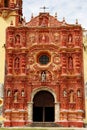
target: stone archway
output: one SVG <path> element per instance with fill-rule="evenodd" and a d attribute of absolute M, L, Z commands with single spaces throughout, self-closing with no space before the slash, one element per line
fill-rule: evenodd
<path fill-rule="evenodd" d="M 32 122 L 36 121 L 40 122 L 38 121 L 45 122 L 58 122 L 59 120 L 59 112 L 60 114 L 59 109 L 59 104 L 60 106 L 59 102 L 57 102 L 56 94 L 52 90 L 47 88 L 48 87 L 42 87 L 37 89 L 36 89 L 32 92 L 31 97 L 31 102 L 28 102 L 28 122 Z M 41 117 L 36 119 L 34 116 L 35 116 L 34 112 L 37 111 L 39 112 L 37 113 L 41 113 Z M 48 113 L 48 111 L 50 116 L 51 111 L 52 113 L 52 114 L 53 119 L 52 117 L 50 121 L 49 118 L 50 118 L 48 115 L 48 119 L 47 116 L 46 112 L 47 113 Z M 39 99 L 41 95 L 45 95 L 46 97 L 43 99 L 43 97 L 41 97 L 40 101 Z M 41 100 L 47 100 L 46 101 L 46 102 L 42 104 L 40 103 L 45 102 Z M 49 101 L 50 99 L 50 103 Z M 39 110 L 36 110 L 37 109 Z"/>
<path fill-rule="evenodd" d="M 54 103 L 54 99 L 53 95 L 49 92 L 45 90 L 46 91 L 41 91 L 37 92 L 35 96 L 34 95 L 33 104 L 33 121 L 36 122 L 54 122 L 54 105 L 55 107 Z"/>

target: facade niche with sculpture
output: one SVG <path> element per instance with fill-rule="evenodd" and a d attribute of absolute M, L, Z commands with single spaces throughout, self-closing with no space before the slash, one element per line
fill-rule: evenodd
<path fill-rule="evenodd" d="M 42 113 L 43 119 L 48 114 L 44 112 L 46 111 L 48 106 L 49 112 L 52 110 L 53 118 L 50 122 L 52 121 L 62 126 L 67 126 L 83 127 L 84 111 L 84 88 L 83 59 L 82 36 L 82 27 L 79 25 L 72 25 L 64 23 L 64 21 L 60 22 L 56 18 L 52 16 L 48 13 L 40 13 L 38 17 L 32 18 L 30 22 L 26 23 L 26 26 L 21 27 L 15 27 L 11 26 L 7 28 L 6 35 L 7 39 L 6 40 L 6 64 L 5 85 L 5 90 L 4 111 L 4 115 L 6 119 L 5 122 L 5 126 L 23 126 L 39 120 L 42 121 L 42 120 L 35 118 L 39 115 L 36 116 L 35 110 L 41 108 L 44 115 Z M 49 104 L 45 104 L 42 102 L 37 102 L 43 100 L 43 93 L 45 98 L 46 96 L 48 101 L 50 96 L 50 100 Z M 34 100 L 36 96 L 38 101 Z"/>

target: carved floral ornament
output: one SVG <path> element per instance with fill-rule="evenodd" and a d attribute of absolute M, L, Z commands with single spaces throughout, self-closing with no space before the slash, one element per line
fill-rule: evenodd
<path fill-rule="evenodd" d="M 60 56 L 58 55 L 54 55 L 53 60 L 53 61 L 55 64 L 59 64 L 60 62 Z"/>

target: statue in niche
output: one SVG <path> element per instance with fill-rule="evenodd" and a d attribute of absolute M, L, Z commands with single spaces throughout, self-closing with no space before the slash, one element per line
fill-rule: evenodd
<path fill-rule="evenodd" d="M 63 96 L 66 97 L 67 97 L 67 93 L 65 89 L 63 92 Z"/>
<path fill-rule="evenodd" d="M 15 68 L 18 69 L 19 67 L 19 60 L 18 56 L 15 60 Z"/>
<path fill-rule="evenodd" d="M 72 36 L 71 33 L 68 37 L 68 42 L 72 42 Z"/>
<path fill-rule="evenodd" d="M 73 69 L 73 59 L 74 58 L 70 57 L 68 59 L 68 67 L 69 69 Z"/>
<path fill-rule="evenodd" d="M 77 91 L 77 96 L 80 97 L 81 95 L 80 90 Z"/>
<path fill-rule="evenodd" d="M 22 90 L 21 95 L 23 98 L 25 95 L 25 94 L 24 90 Z"/>
<path fill-rule="evenodd" d="M 11 91 L 9 89 L 7 92 L 7 96 L 10 97 L 11 93 Z"/>
<path fill-rule="evenodd" d="M 44 82 L 46 81 L 46 72 L 44 70 L 41 74 L 41 81 Z"/>
<path fill-rule="evenodd" d="M 70 91 L 70 103 L 73 103 L 74 101 L 74 92 L 72 91 Z"/>
<path fill-rule="evenodd" d="M 18 44 L 20 44 L 20 36 L 18 35 L 16 35 L 15 39 L 15 43 Z"/>
<path fill-rule="evenodd" d="M 14 94 L 14 102 L 17 102 L 18 100 L 18 91 L 15 91 Z"/>

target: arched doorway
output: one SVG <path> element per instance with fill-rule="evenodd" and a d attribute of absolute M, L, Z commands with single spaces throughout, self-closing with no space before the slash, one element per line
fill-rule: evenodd
<path fill-rule="evenodd" d="M 34 95 L 33 104 L 33 121 L 36 122 L 54 122 L 54 112 L 55 114 L 54 109 L 54 99 L 53 95 L 49 92 L 44 90 L 45 91 L 41 91 L 37 92 L 35 96 Z"/>

